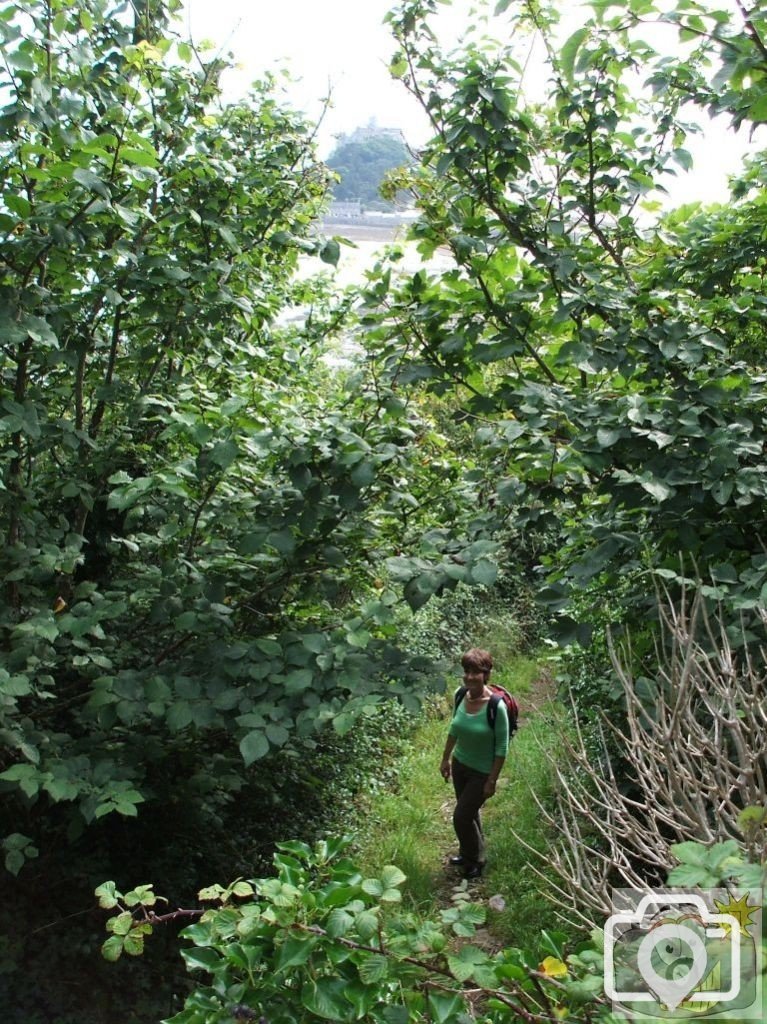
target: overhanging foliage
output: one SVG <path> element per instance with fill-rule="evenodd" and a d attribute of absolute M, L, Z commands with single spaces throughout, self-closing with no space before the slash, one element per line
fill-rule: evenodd
<path fill-rule="evenodd" d="M 588 608 L 575 613 L 572 601 L 588 589 L 593 607 L 613 604 L 619 586 L 636 616 L 645 616 L 652 592 L 651 571 L 670 579 L 701 574 L 705 596 L 747 616 L 757 631 L 767 586 L 767 560 L 760 530 L 767 491 L 764 343 L 763 163 L 754 157 L 726 208 L 693 206 L 659 215 L 657 197 L 667 179 L 690 168 L 685 111 L 702 108 L 754 129 L 764 119 L 767 72 L 765 13 L 729 12 L 684 0 L 665 13 L 650 1 L 593 4 L 594 15 L 558 49 L 554 43 L 555 7 L 533 3 L 497 5 L 509 14 L 510 45 L 472 44 L 452 55 L 439 52 L 428 24 L 437 0 L 409 0 L 388 16 L 400 48 L 391 66 L 428 113 L 434 133 L 419 170 L 408 181 L 423 215 L 414 232 L 424 256 L 447 246 L 458 266 L 438 276 L 419 271 L 398 288 L 379 281 L 367 297 L 369 333 L 395 380 L 461 396 L 464 414 L 477 422 L 475 453 L 483 451 L 487 501 L 499 524 L 559 531 L 543 597 L 560 616 L 562 638 L 588 640 Z M 533 34 L 543 39 L 548 56 L 549 100 L 537 103 L 524 100 L 524 69 L 516 58 Z M 685 52 L 658 52 L 642 39 L 643 28 L 660 22 L 678 30 Z"/>
<path fill-rule="evenodd" d="M 142 801 L 168 801 L 203 749 L 250 764 L 331 721 L 342 732 L 385 693 L 408 698 L 427 663 L 400 653 L 392 634 L 394 594 L 386 589 L 380 562 L 403 548 L 399 536 L 411 514 L 443 489 L 410 473 L 410 448 L 421 427 L 406 402 L 362 373 L 345 386 L 321 360 L 328 336 L 344 324 L 345 306 L 330 311 L 319 288 L 300 327 L 279 326 L 277 313 L 307 299 L 307 286 L 292 283 L 299 253 L 313 253 L 333 264 L 339 243 L 317 237 L 313 227 L 327 192 L 326 169 L 315 159 L 309 127 L 281 103 L 269 78 L 242 104 L 222 104 L 218 81 L 224 65 L 175 37 L 162 16 L 141 8 L 134 25 L 119 4 L 93 0 L 73 8 L 60 0 L 41 0 L 0 10 L 6 65 L 3 87 L 0 322 L 3 336 L 0 376 L 2 574 L 6 598 L 0 610 L 2 786 L 18 798 L 7 802 L 10 869 L 61 833 L 74 840 L 87 825 L 112 812 L 134 817 Z M 207 788 L 241 785 L 235 772 L 193 774 Z"/>

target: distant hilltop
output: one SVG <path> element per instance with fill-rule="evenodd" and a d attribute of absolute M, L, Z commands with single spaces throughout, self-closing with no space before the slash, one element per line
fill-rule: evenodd
<path fill-rule="evenodd" d="M 372 119 L 367 125 L 359 127 L 350 133 L 338 136 L 336 145 L 325 161 L 328 168 L 336 174 L 337 180 L 331 185 L 333 202 L 329 216 L 336 220 L 341 218 L 344 223 L 366 216 L 363 211 L 397 214 L 413 202 L 406 188 L 398 188 L 395 195 L 393 184 L 387 184 L 387 178 L 396 174 L 400 182 L 404 182 L 404 169 L 412 165 L 413 157 L 399 129 L 379 127 Z"/>

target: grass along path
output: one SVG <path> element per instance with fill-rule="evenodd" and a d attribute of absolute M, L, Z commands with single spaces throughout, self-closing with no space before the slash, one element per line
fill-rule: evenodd
<path fill-rule="evenodd" d="M 520 705 L 520 727 L 511 745 L 496 795 L 482 808 L 489 858 L 482 881 L 470 884 L 474 899 L 485 902 L 492 896 L 501 896 L 506 906 L 502 911 L 488 909 L 488 940 L 500 947 L 507 945 L 536 948 L 544 922 L 555 924 L 552 905 L 540 892 L 542 883 L 531 868 L 529 852 L 515 839 L 512 828 L 532 846 L 544 853 L 551 838 L 546 835 L 531 789 L 544 801 L 552 789 L 551 771 L 545 752 L 554 753 L 557 732 L 551 725 L 562 713 L 554 699 L 551 681 L 543 663 L 518 656 L 501 671 L 494 671 L 493 679 L 514 694 Z M 399 762 L 399 781 L 396 791 L 369 796 L 364 811 L 366 819 L 360 831 L 358 859 L 363 870 L 373 875 L 387 864 L 396 864 L 407 876 L 404 894 L 417 911 L 426 914 L 448 903 L 456 886 L 466 884 L 446 860 L 456 849 L 451 819 L 454 803 L 452 786 L 441 778 L 438 769 L 452 708 L 452 693 L 426 705 L 423 722 L 412 735 L 410 747 Z"/>

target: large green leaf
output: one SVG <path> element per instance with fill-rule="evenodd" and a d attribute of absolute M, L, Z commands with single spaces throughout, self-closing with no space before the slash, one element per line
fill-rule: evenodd
<path fill-rule="evenodd" d="M 300 935 L 288 936 L 280 946 L 275 967 L 276 971 L 284 971 L 291 967 L 301 966 L 309 960 L 316 945 L 317 940 L 312 935 Z"/>
<path fill-rule="evenodd" d="M 574 67 L 577 55 L 579 50 L 589 35 L 589 28 L 584 26 L 576 30 L 566 41 L 563 45 L 560 52 L 560 63 L 566 77 L 572 81 L 574 76 Z"/>
<path fill-rule="evenodd" d="M 346 982 L 338 978 L 320 977 L 317 981 L 311 982 L 304 986 L 301 993 L 301 1002 L 306 1009 L 321 1018 L 333 1021 L 345 1021 L 354 1019 L 354 1009 L 345 998 Z"/>
<path fill-rule="evenodd" d="M 246 767 L 250 766 L 253 762 L 265 756 L 268 752 L 270 748 L 269 740 L 262 730 L 252 730 L 239 742 L 239 748 Z"/>

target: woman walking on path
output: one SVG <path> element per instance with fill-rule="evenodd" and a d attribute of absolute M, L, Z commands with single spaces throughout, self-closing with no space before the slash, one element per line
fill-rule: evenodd
<path fill-rule="evenodd" d="M 480 809 L 486 800 L 495 794 L 497 780 L 508 752 L 509 734 L 508 715 L 503 701 L 494 696 L 488 686 L 493 660 L 490 652 L 473 647 L 462 656 L 465 692 L 455 708 L 439 770 L 446 781 L 452 777 L 456 797 L 453 824 L 459 844 L 459 855 L 450 858 L 450 863 L 460 867 L 465 877 L 471 879 L 480 877 L 485 861 L 484 842 L 480 814 Z M 494 725 L 488 715 L 488 705 L 492 698 L 495 705 Z"/>

